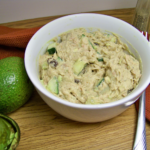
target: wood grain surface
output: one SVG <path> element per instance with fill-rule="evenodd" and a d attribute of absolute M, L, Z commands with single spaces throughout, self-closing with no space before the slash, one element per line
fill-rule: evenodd
<path fill-rule="evenodd" d="M 137 113 L 135 107 L 135 105 L 131 105 L 127 110 L 120 115 L 110 120 L 98 123 L 91 123 L 93 124 L 76 122 L 63 117 L 59 114 L 52 110 L 40 97 L 36 91 L 34 91 L 33 95 L 26 104 L 16 111 L 8 115 L 12 118 L 17 122 L 20 128 L 21 132 L 21 139 L 17 150 L 132 150 L 133 143 L 135 134 L 137 117 Z M 49 22 L 62 16 L 54 16 L 52 17 L 39 18 L 33 19 L 20 21 L 2 24 L 0 25 L 16 28 L 30 28 L 44 25 Z M 99 11 L 91 13 L 105 14 L 116 17 L 121 19 L 131 24 L 134 11 L 134 9 L 118 9 L 120 10 Z M 147 149 L 150 150 L 150 122 L 146 122 Z"/>

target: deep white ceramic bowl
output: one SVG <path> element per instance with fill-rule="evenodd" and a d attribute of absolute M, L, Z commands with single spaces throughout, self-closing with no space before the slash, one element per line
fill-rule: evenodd
<path fill-rule="evenodd" d="M 150 47 L 148 42 L 142 34 L 135 28 L 129 24 L 123 21 L 116 18 L 110 16 L 90 13 L 84 13 L 82 14 L 76 14 L 63 17 L 55 20 L 47 24 L 37 31 L 33 36 L 29 42 L 26 48 L 25 55 L 25 67 L 28 75 L 37 90 L 39 94 L 46 103 L 54 110 L 63 116 L 76 121 L 85 122 L 98 122 L 110 119 L 120 114 L 124 111 L 140 97 L 141 93 L 145 90 L 149 83 L 150 79 Z M 127 43 L 130 49 L 138 59 L 141 59 L 142 63 L 142 76 L 140 80 L 139 84 L 135 90 L 126 97 L 120 100 L 113 102 L 105 104 L 93 105 L 75 104 L 61 99 L 55 96 L 46 90 L 39 81 L 38 62 L 39 56 L 44 53 L 48 44 L 50 39 L 57 36 L 62 33 L 75 28 L 80 28 L 78 27 L 91 28 L 98 28 L 104 31 L 110 31 L 119 35 L 123 42 Z"/>

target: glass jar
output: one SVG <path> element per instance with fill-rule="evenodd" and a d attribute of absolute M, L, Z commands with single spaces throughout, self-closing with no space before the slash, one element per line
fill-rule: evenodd
<path fill-rule="evenodd" d="M 132 25 L 141 31 L 147 32 L 149 28 L 150 12 L 150 0 L 138 0 L 137 3 L 135 10 L 134 16 L 133 19 L 133 23 Z"/>

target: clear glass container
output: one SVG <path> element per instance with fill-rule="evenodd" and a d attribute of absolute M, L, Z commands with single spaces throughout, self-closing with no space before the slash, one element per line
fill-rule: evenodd
<path fill-rule="evenodd" d="M 141 31 L 147 32 L 149 28 L 150 12 L 150 0 L 138 0 L 137 3 L 135 10 L 134 16 L 133 19 L 133 23 L 132 25 Z"/>

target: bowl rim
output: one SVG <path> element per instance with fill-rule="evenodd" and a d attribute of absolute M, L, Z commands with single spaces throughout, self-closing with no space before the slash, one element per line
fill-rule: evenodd
<path fill-rule="evenodd" d="M 77 14 L 73 14 L 64 16 L 56 19 L 46 24 L 39 29 L 31 38 L 27 45 L 25 52 L 24 63 L 25 61 L 25 67 L 28 75 L 33 84 L 37 89 L 39 91 L 47 97 L 48 97 L 52 100 L 58 103 L 71 107 L 81 109 L 103 109 L 112 107 L 120 105 L 130 101 L 136 101 L 138 98 L 146 88 L 149 84 L 150 80 L 150 76 L 147 78 L 148 82 L 144 82 L 140 88 L 138 89 L 136 93 L 132 92 L 130 94 L 123 98 L 119 100 L 112 102 L 101 104 L 90 105 L 82 104 L 78 104 L 67 101 L 60 98 L 52 94 L 43 87 L 41 87 L 43 86 L 33 82 L 32 73 L 31 75 L 29 71 L 28 73 L 28 67 L 26 63 L 27 57 L 27 55 L 26 54 L 33 38 L 35 36 L 41 31 L 45 28 L 50 24 L 52 24 L 52 23 L 60 20 L 63 19 L 75 16 L 90 15 L 95 16 L 103 16 L 118 20 L 125 24 L 126 24 L 134 30 L 137 30 L 134 32 L 139 32 L 138 34 L 140 35 L 141 34 L 135 27 L 128 23 L 120 19 L 116 18 L 115 17 L 103 14 L 89 13 L 79 13 Z M 145 40 L 146 42 L 146 39 Z M 136 94 L 137 93 L 139 94 Z"/>

